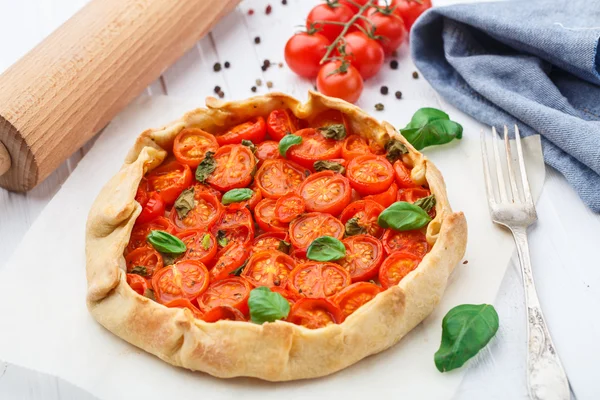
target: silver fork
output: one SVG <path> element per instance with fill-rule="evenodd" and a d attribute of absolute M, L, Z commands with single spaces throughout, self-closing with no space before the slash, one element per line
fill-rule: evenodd
<path fill-rule="evenodd" d="M 544 318 L 534 284 L 527 237 L 527 228 L 537 220 L 537 216 L 528 181 L 518 127 L 515 124 L 515 138 L 518 156 L 518 161 L 523 196 L 518 191 L 519 183 L 516 178 L 508 135 L 508 128 L 504 125 L 504 140 L 510 186 L 506 187 L 503 171 L 501 165 L 496 128 L 492 128 L 494 161 L 498 196 L 495 195 L 494 183 L 488 158 L 487 147 L 483 130 L 481 134 L 481 143 L 485 182 L 492 221 L 509 229 L 513 234 L 520 263 L 525 291 L 528 325 L 527 379 L 529 395 L 533 400 L 570 400 L 569 383 L 553 343 Z"/>

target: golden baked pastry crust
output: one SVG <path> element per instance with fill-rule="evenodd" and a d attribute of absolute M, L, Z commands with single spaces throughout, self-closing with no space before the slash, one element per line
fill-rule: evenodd
<path fill-rule="evenodd" d="M 146 130 L 139 136 L 119 172 L 104 186 L 90 210 L 86 230 L 86 249 L 88 292 L 87 305 L 94 318 L 107 329 L 123 339 L 173 365 L 205 372 L 217 377 L 249 376 L 271 381 L 281 381 L 320 377 L 340 370 L 372 354 L 377 353 L 393 345 L 430 314 L 441 298 L 451 272 L 464 254 L 467 237 L 466 221 L 462 213 L 453 213 L 449 204 L 442 175 L 428 159 L 418 152 L 387 122 L 380 123 L 355 106 L 311 91 L 306 104 L 284 94 L 274 93 L 241 101 L 225 102 L 209 97 L 206 102 L 207 108 L 199 108 L 160 129 Z M 353 131 L 383 143 L 393 136 L 405 143 L 409 151 L 404 161 L 413 166 L 412 179 L 421 184 L 427 183 L 437 200 L 435 219 L 428 224 L 427 239 L 433 247 L 418 266 L 397 285 L 381 293 L 350 316 L 341 324 L 314 330 L 282 321 L 260 325 L 247 322 L 221 321 L 209 323 L 196 319 L 188 309 L 168 308 L 134 292 L 126 282 L 126 267 L 123 253 L 141 207 L 134 199 L 139 182 L 145 173 L 159 165 L 166 157 L 176 135 L 185 127 L 198 127 L 210 131 L 237 124 L 257 115 L 266 115 L 273 109 L 288 107 L 299 118 L 308 119 L 327 109 L 338 109 L 348 116 Z"/>

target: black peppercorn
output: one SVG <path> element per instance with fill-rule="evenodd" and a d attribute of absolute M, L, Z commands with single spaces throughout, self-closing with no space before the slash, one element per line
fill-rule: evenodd
<path fill-rule="evenodd" d="M 251 89 L 252 92 L 256 92 L 257 91 L 257 87 L 256 86 L 252 86 Z"/>
<path fill-rule="evenodd" d="M 380 93 L 383 95 L 387 95 L 389 91 L 388 87 L 386 86 L 382 86 L 380 89 Z"/>
<path fill-rule="evenodd" d="M 213 65 L 213 69 L 215 72 L 219 72 L 221 69 L 221 64 L 217 62 Z"/>
<path fill-rule="evenodd" d="M 402 93 L 401 91 L 397 91 L 395 92 L 395 96 L 397 99 L 401 99 L 402 97 Z"/>
<path fill-rule="evenodd" d="M 223 98 L 225 95 L 223 91 L 219 91 L 218 94 L 219 98 Z"/>
<path fill-rule="evenodd" d="M 384 110 L 384 105 L 382 103 L 378 103 L 375 105 L 375 109 L 378 111 L 380 111 Z"/>
<path fill-rule="evenodd" d="M 214 87 L 214 93 L 218 94 L 221 90 L 221 87 L 217 85 L 217 86 Z"/>
<path fill-rule="evenodd" d="M 282 2 L 282 5 L 287 5 L 287 0 L 282 0 L 281 4 Z"/>
<path fill-rule="evenodd" d="M 226 61 L 224 64 L 225 69 L 226 68 L 230 68 L 230 64 L 231 66 L 230 62 Z"/>
<path fill-rule="evenodd" d="M 392 69 L 396 70 L 398 67 L 398 61 L 396 60 L 392 60 L 390 63 L 390 65 L 391 69 Z"/>
<path fill-rule="evenodd" d="M 261 42 L 261 38 L 258 36 L 254 38 L 255 45 L 256 44 L 260 44 Z"/>
<path fill-rule="evenodd" d="M 417 71 L 415 71 L 412 73 L 412 77 L 415 79 L 418 79 L 419 77 L 419 75 Z"/>

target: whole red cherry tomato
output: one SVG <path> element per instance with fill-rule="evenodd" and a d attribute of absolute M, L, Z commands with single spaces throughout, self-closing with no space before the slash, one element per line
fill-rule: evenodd
<path fill-rule="evenodd" d="M 370 0 L 352 0 L 352 2 L 347 0 L 340 0 L 339 2 L 346 5 L 352 9 L 355 13 L 359 11 L 359 7 L 357 6 L 363 6 Z"/>
<path fill-rule="evenodd" d="M 316 29 L 331 42 L 335 40 L 341 33 L 344 27 L 342 25 L 330 24 L 322 24 L 318 22 L 323 21 L 345 23 L 352 19 L 355 13 L 347 5 L 338 3 L 333 6 L 327 3 L 315 6 L 309 13 L 306 22 L 306 26 L 309 31 Z"/>
<path fill-rule="evenodd" d="M 363 79 L 357 69 L 346 62 L 338 61 L 333 61 L 324 65 L 319 72 L 317 79 L 317 87 L 320 92 L 327 96 L 336 97 L 351 103 L 355 103 L 359 98 L 363 89 Z"/>
<path fill-rule="evenodd" d="M 392 0 L 391 7 L 395 7 L 395 11 L 403 20 L 405 24 L 407 30 L 410 30 L 416 19 L 426 10 L 432 7 L 431 0 Z"/>
<path fill-rule="evenodd" d="M 320 62 L 326 52 L 326 47 L 331 43 L 326 37 L 318 33 L 300 32 L 291 37 L 286 44 L 284 53 L 286 62 L 292 71 L 301 76 L 309 78 L 315 78 L 321 67 Z"/>
<path fill-rule="evenodd" d="M 358 70 L 363 79 L 367 79 L 377 74 L 383 65 L 385 55 L 382 46 L 375 40 L 370 38 L 362 32 L 352 32 L 344 36 L 345 42 L 345 47 L 346 59 L 350 61 L 352 65 Z"/>
<path fill-rule="evenodd" d="M 382 37 L 379 41 L 384 50 L 385 54 L 390 54 L 398 48 L 403 42 L 408 34 L 403 20 L 398 14 L 394 13 L 393 8 L 390 7 L 380 8 L 381 9 L 372 8 L 367 11 L 366 17 L 369 21 L 361 20 L 360 23 L 366 30 L 371 31 L 374 26 L 375 29 L 374 34 Z"/>

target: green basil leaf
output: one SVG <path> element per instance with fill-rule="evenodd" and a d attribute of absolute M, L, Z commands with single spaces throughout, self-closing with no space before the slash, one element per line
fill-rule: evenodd
<path fill-rule="evenodd" d="M 342 124 L 334 124 L 318 128 L 318 131 L 327 139 L 341 140 L 345 139 L 347 134 L 345 126 Z"/>
<path fill-rule="evenodd" d="M 306 254 L 308 259 L 318 261 L 332 261 L 342 259 L 346 254 L 346 250 L 344 244 L 339 240 L 330 236 L 321 236 L 314 240 L 309 246 Z"/>
<path fill-rule="evenodd" d="M 351 218 L 346 222 L 345 227 L 345 232 L 346 236 L 351 236 L 368 233 L 366 228 L 358 224 L 358 218 Z"/>
<path fill-rule="evenodd" d="M 427 213 L 420 207 L 410 203 L 400 201 L 392 204 L 381 213 L 378 218 L 378 224 L 383 228 L 388 228 L 399 231 L 414 230 L 424 226 L 432 220 Z"/>
<path fill-rule="evenodd" d="M 281 239 L 278 245 L 277 250 L 282 252 L 286 254 L 289 254 L 291 247 L 291 243 L 287 242 Z"/>
<path fill-rule="evenodd" d="M 252 141 L 245 139 L 244 138 L 241 142 L 241 144 L 247 147 L 251 150 L 253 154 L 256 152 L 256 146 Z"/>
<path fill-rule="evenodd" d="M 254 191 L 250 189 L 246 188 L 240 188 L 236 189 L 232 189 L 225 193 L 222 197 L 222 205 L 228 205 L 228 204 L 241 202 L 250 199 L 254 195 Z"/>
<path fill-rule="evenodd" d="M 185 218 L 190 211 L 195 207 L 195 195 L 194 188 L 192 187 L 187 189 L 182 192 L 174 203 L 174 207 L 180 220 Z"/>
<path fill-rule="evenodd" d="M 229 243 L 229 239 L 226 236 L 226 232 L 222 230 L 218 230 L 217 233 L 216 239 L 218 244 L 220 247 L 224 247 Z"/>
<path fill-rule="evenodd" d="M 317 161 L 313 164 L 315 171 L 319 172 L 325 170 L 330 170 L 338 173 L 343 174 L 346 172 L 345 168 L 341 163 L 333 161 L 321 160 L 322 161 Z"/>
<path fill-rule="evenodd" d="M 385 147 L 386 153 L 386 157 L 389 162 L 393 164 L 396 160 L 400 159 L 403 154 L 407 154 L 408 150 L 404 144 L 400 141 L 396 139 L 392 139 L 386 143 Z"/>
<path fill-rule="evenodd" d="M 463 129 L 461 125 L 453 121 L 445 120 L 437 120 L 431 122 L 419 129 L 415 129 L 401 130 L 401 133 L 418 151 L 428 146 L 445 144 L 455 139 L 461 139 Z"/>
<path fill-rule="evenodd" d="M 430 211 L 435 207 L 436 203 L 436 199 L 434 194 L 429 195 L 429 196 L 416 200 L 413 204 L 420 207 L 421 208 L 426 212 Z"/>
<path fill-rule="evenodd" d="M 147 237 L 147 241 L 158 251 L 170 255 L 178 255 L 184 253 L 186 250 L 186 245 L 180 239 L 175 236 L 163 231 L 157 230 L 152 230 Z"/>
<path fill-rule="evenodd" d="M 201 161 L 196 170 L 195 175 L 197 181 L 203 184 L 208 177 L 213 173 L 216 168 L 217 164 L 213 157 L 215 153 L 211 151 L 205 153 L 205 158 Z"/>
<path fill-rule="evenodd" d="M 296 145 L 302 143 L 302 138 L 303 137 L 292 134 L 287 134 L 280 140 L 279 145 L 279 152 L 282 157 L 286 158 L 286 154 L 290 147 L 294 145 Z"/>
<path fill-rule="evenodd" d="M 267 287 L 259 287 L 252 290 L 250 293 L 248 301 L 248 305 L 252 322 L 260 324 L 286 318 L 289 314 L 290 308 L 289 302 L 282 296 L 278 293 L 273 292 Z"/>
<path fill-rule="evenodd" d="M 146 266 L 142 266 L 138 265 L 137 266 L 133 266 L 135 267 L 128 273 L 135 274 L 145 277 L 148 277 L 149 274 Z"/>
<path fill-rule="evenodd" d="M 440 372 L 450 371 L 460 367 L 468 360 L 477 354 L 491 339 L 497 332 L 499 325 L 499 318 L 497 313 L 493 306 L 488 304 L 474 305 L 468 304 L 464 304 L 453 308 L 447 313 L 442 322 L 442 336 L 440 348 L 434 355 L 434 361 L 437 368 Z"/>
<path fill-rule="evenodd" d="M 436 120 L 450 120 L 449 116 L 444 112 L 438 109 L 432 108 L 421 108 L 415 112 L 410 122 L 404 129 L 420 128 L 429 123 Z"/>
<path fill-rule="evenodd" d="M 210 248 L 211 242 L 211 238 L 209 234 L 204 234 L 201 243 L 204 250 L 209 250 Z"/>
<path fill-rule="evenodd" d="M 248 263 L 249 260 L 246 260 L 244 263 L 234 270 L 229 273 L 229 275 L 238 276 L 240 276 L 244 269 Z"/>

